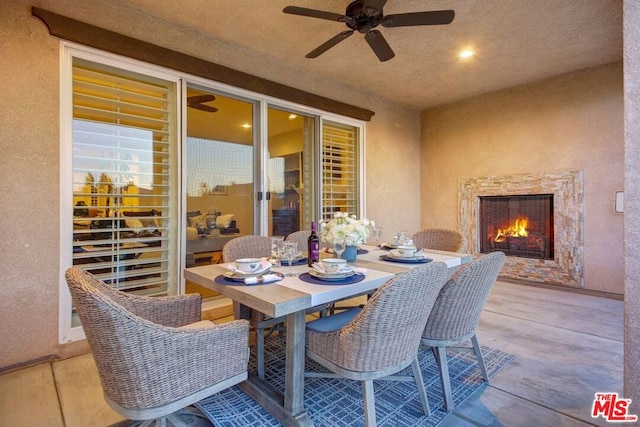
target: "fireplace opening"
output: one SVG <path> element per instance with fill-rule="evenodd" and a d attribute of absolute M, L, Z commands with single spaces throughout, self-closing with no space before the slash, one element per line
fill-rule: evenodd
<path fill-rule="evenodd" d="M 506 255 L 528 258 L 554 259 L 553 201 L 553 194 L 543 194 L 541 195 L 524 195 L 486 196 L 480 197 L 479 216 L 479 250 L 482 254 L 501 250 Z"/>

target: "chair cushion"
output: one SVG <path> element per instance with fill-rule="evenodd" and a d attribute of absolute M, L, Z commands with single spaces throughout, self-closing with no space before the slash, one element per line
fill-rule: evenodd
<path fill-rule="evenodd" d="M 197 322 L 185 325 L 178 328 L 179 329 L 198 329 L 211 327 L 211 326 L 215 325 L 215 323 L 209 320 L 202 320 Z"/>
<path fill-rule="evenodd" d="M 354 307 L 333 315 L 320 318 L 316 320 L 308 322 L 305 326 L 309 329 L 320 332 L 327 332 L 337 330 L 341 328 L 354 318 L 361 310 L 359 307 Z"/>

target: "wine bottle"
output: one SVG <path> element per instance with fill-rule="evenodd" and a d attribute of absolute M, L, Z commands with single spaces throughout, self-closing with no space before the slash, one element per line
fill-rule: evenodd
<path fill-rule="evenodd" d="M 311 267 L 314 263 L 319 262 L 319 254 L 320 244 L 318 235 L 316 233 L 316 226 L 315 222 L 311 222 L 311 233 L 308 239 L 308 266 Z"/>

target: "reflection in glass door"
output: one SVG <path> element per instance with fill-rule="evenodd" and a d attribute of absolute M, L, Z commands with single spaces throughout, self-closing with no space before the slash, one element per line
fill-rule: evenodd
<path fill-rule="evenodd" d="M 186 266 L 192 266 L 201 263 L 219 262 L 221 249 L 227 241 L 239 236 L 254 234 L 254 154 L 254 103 L 221 95 L 190 85 L 187 89 L 186 126 L 186 208 L 187 214 L 186 247 Z"/>
<path fill-rule="evenodd" d="M 316 118 L 306 116 L 270 107 L 267 114 L 268 142 L 268 158 L 267 173 L 269 197 L 268 202 L 268 234 L 275 236 L 285 236 L 295 231 L 310 228 L 310 221 L 315 220 L 314 183 L 312 168 L 316 135 Z"/>

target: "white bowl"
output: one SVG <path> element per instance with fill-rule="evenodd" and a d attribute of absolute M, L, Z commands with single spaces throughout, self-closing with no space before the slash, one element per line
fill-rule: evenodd
<path fill-rule="evenodd" d="M 336 273 L 342 268 L 347 265 L 347 261 L 343 259 L 339 258 L 326 258 L 321 260 L 322 265 L 326 273 Z"/>
<path fill-rule="evenodd" d="M 247 273 L 254 273 L 258 271 L 262 268 L 262 258 L 240 258 L 235 261 L 238 270 Z"/>
<path fill-rule="evenodd" d="M 391 250 L 391 254 L 397 257 L 405 258 L 409 258 L 414 257 L 417 249 L 415 246 L 400 245 L 395 249 Z"/>

